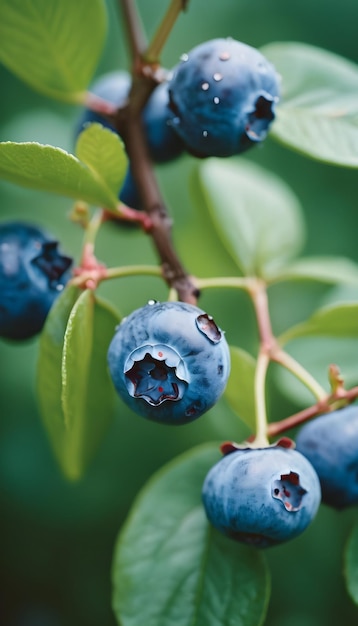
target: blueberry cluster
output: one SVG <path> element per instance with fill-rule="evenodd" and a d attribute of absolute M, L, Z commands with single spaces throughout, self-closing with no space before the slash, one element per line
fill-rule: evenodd
<path fill-rule="evenodd" d="M 150 154 L 155 163 L 162 163 L 177 158 L 184 150 L 200 158 L 213 156 L 224 157 L 239 154 L 265 139 L 275 115 L 275 109 L 280 93 L 280 80 L 274 68 L 257 49 L 230 38 L 219 38 L 202 43 L 181 58 L 181 62 L 168 74 L 168 79 L 155 88 L 142 113 L 142 120 Z M 122 71 L 115 71 L 102 76 L 90 87 L 93 93 L 118 106 L 125 104 L 131 85 L 131 75 Z M 121 201 L 134 208 L 140 208 L 140 198 L 129 167 L 120 196 Z M 115 131 L 105 118 L 87 109 L 80 120 L 79 131 L 91 122 L 99 122 Z"/>
<path fill-rule="evenodd" d="M 58 242 L 35 225 L 19 222 L 8 222 L 0 224 L 0 336 L 8 339 L 19 340 L 30 338 L 41 331 L 48 313 L 55 300 L 64 287 L 70 276 L 69 269 L 72 263 L 72 259 L 62 254 L 58 249 Z"/>
<path fill-rule="evenodd" d="M 108 356 L 109 369 L 115 386 L 120 396 L 129 407 L 143 417 L 162 423 L 173 424 L 184 424 L 195 420 L 215 404 L 223 392 L 227 382 L 230 368 L 229 349 L 224 335 L 211 317 L 198 307 L 181 302 L 162 302 L 150 301 L 147 305 L 133 312 L 121 322 L 109 347 Z"/>
<path fill-rule="evenodd" d="M 203 504 L 209 521 L 220 531 L 232 539 L 261 548 L 265 548 L 292 539 L 304 531 L 314 517 L 320 504 L 321 494 L 319 479 L 311 464 L 304 456 L 295 450 L 274 446 L 266 448 L 254 449 L 248 448 L 234 451 L 227 454 L 215 465 L 211 469 L 205 479 L 202 491 Z"/>

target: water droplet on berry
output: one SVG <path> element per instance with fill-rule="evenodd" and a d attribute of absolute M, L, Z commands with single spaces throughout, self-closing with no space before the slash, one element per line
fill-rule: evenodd
<path fill-rule="evenodd" d="M 189 58 L 188 54 L 187 53 L 183 53 L 180 57 L 180 60 L 183 62 L 187 62 Z"/>
<path fill-rule="evenodd" d="M 199 330 L 213 343 L 218 343 L 222 338 L 222 332 L 216 324 L 212 317 L 207 314 L 200 314 L 196 319 L 196 323 Z"/>
<path fill-rule="evenodd" d="M 216 82 L 220 82 L 223 78 L 222 74 L 218 72 L 216 72 L 215 74 L 214 72 L 213 78 Z"/>
<path fill-rule="evenodd" d="M 152 306 L 156 304 L 158 301 L 154 299 L 150 299 L 149 301 L 148 299 L 148 305 Z"/>
<path fill-rule="evenodd" d="M 59 292 L 63 290 L 64 289 L 64 285 L 62 284 L 57 284 L 55 288 L 57 292 L 58 290 Z"/>
<path fill-rule="evenodd" d="M 222 51 L 224 52 L 220 53 L 219 58 L 220 60 L 225 61 L 229 60 L 231 56 L 229 52 L 227 51 Z"/>
<path fill-rule="evenodd" d="M 202 132 L 202 136 L 206 138 L 208 136 L 208 132 L 207 130 L 203 130 Z"/>
<path fill-rule="evenodd" d="M 214 104 L 219 104 L 220 102 L 220 98 L 216 96 L 213 100 Z"/>
<path fill-rule="evenodd" d="M 208 90 L 210 86 L 208 82 L 204 82 L 203 84 L 202 82 L 201 88 L 203 91 L 207 91 Z"/>

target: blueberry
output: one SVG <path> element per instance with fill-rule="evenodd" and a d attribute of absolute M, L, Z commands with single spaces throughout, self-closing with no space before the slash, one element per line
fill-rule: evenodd
<path fill-rule="evenodd" d="M 174 70 L 169 86 L 170 104 L 172 111 L 172 125 L 188 149 L 194 156 L 203 157 L 214 156 L 225 157 L 241 153 L 264 139 L 275 116 L 275 105 L 279 98 L 279 78 L 274 68 L 258 50 L 248 45 L 229 38 L 219 38 L 202 43 L 182 57 L 182 61 Z"/>
<path fill-rule="evenodd" d="M 0 224 L 0 336 L 10 339 L 20 340 L 34 336 L 41 331 L 50 308 L 70 277 L 69 270 L 72 263 L 72 259 L 61 254 L 58 249 L 58 243 L 36 226 L 20 222 L 8 222 Z"/>
<path fill-rule="evenodd" d="M 321 494 L 319 480 L 313 467 L 305 457 L 295 450 L 274 446 L 260 449 L 244 449 L 229 453 L 211 468 L 204 481 L 202 493 L 204 507 L 209 521 L 220 531 L 232 539 L 261 548 L 269 547 L 293 538 L 305 530 L 314 517 L 319 507 Z"/>
<path fill-rule="evenodd" d="M 297 449 L 309 460 L 314 467 L 319 477 L 322 491 L 322 501 L 329 506 L 339 509 L 352 505 L 358 504 L 358 405 L 351 405 L 346 407 L 318 417 L 301 427 L 296 440 Z"/>
<path fill-rule="evenodd" d="M 144 109 L 143 116 L 143 120 L 151 156 L 155 163 L 164 163 L 172 160 L 178 157 L 183 152 L 184 148 L 182 141 L 169 122 L 171 115 L 171 111 L 169 107 L 169 99 L 168 82 L 166 81 L 157 86 L 152 93 Z"/>
<path fill-rule="evenodd" d="M 174 159 L 182 153 L 184 148 L 181 140 L 168 121 L 170 117 L 168 86 L 168 82 L 164 81 L 154 89 L 144 109 L 142 117 L 146 136 L 151 157 L 155 163 L 163 163 Z M 118 106 L 124 104 L 131 88 L 131 76 L 125 71 L 114 71 L 104 75 L 94 82 L 91 88 L 91 92 Z M 121 201 L 133 208 L 140 208 L 140 198 L 129 168 L 120 196 Z M 86 109 L 79 122 L 78 133 L 90 122 L 98 122 L 116 132 L 115 127 L 107 120 L 99 114 Z"/>
<path fill-rule="evenodd" d="M 197 418 L 214 405 L 223 392 L 228 378 L 230 366 L 229 349 L 223 333 L 216 325 L 213 319 L 198 307 L 181 302 L 160 302 L 151 301 L 145 306 L 136 310 L 123 320 L 117 329 L 108 351 L 109 370 L 118 393 L 128 406 L 143 417 L 159 422 L 171 424 L 185 424 Z"/>

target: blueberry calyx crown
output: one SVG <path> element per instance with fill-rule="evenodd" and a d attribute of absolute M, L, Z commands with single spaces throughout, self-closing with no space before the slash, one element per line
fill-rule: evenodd
<path fill-rule="evenodd" d="M 267 136 L 270 123 L 275 119 L 275 114 L 273 110 L 275 99 L 266 95 L 267 96 L 261 95 L 256 99 L 255 106 L 254 110 L 248 114 L 248 120 L 245 128 L 245 132 L 249 140 L 253 142 L 260 142 Z"/>
<path fill-rule="evenodd" d="M 71 258 L 61 254 L 58 250 L 58 241 L 50 241 L 42 243 L 41 251 L 37 256 L 32 259 L 32 263 L 48 277 L 50 286 L 56 286 L 57 283 L 66 272 L 72 264 L 72 260 Z"/>
<path fill-rule="evenodd" d="M 153 406 L 157 406 L 167 400 L 172 401 L 179 401 L 183 397 L 186 388 L 189 382 L 189 378 L 184 363 L 177 352 L 166 345 L 155 344 L 154 346 L 144 345 L 138 348 L 131 353 L 126 361 L 124 371 L 126 378 L 126 384 L 128 391 L 133 398 L 141 398 Z"/>
<path fill-rule="evenodd" d="M 281 474 L 280 479 L 275 480 L 272 485 L 272 497 L 276 499 L 281 500 L 286 510 L 290 512 L 298 511 L 302 505 L 302 500 L 307 491 L 300 485 L 300 481 L 298 473 L 291 471 L 287 474 Z"/>

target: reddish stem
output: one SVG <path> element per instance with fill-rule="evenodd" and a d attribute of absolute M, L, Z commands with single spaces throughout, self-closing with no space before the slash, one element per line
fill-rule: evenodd
<path fill-rule="evenodd" d="M 334 403 L 344 401 L 344 405 L 354 401 L 358 396 L 358 386 L 347 390 L 340 389 L 338 393 L 335 392 L 326 396 L 327 398 L 318 402 L 313 405 L 278 422 L 274 422 L 268 425 L 267 431 L 268 437 L 273 437 L 300 425 L 314 417 L 320 414 L 329 412 L 335 408 L 337 408 L 332 406 Z"/>
<path fill-rule="evenodd" d="M 267 290 L 265 282 L 255 278 L 249 288 L 249 292 L 255 309 L 256 318 L 258 326 L 258 330 L 260 341 L 260 347 L 261 351 L 266 352 L 270 357 L 277 344 L 276 339 L 273 334 L 272 329 L 268 303 Z"/>

